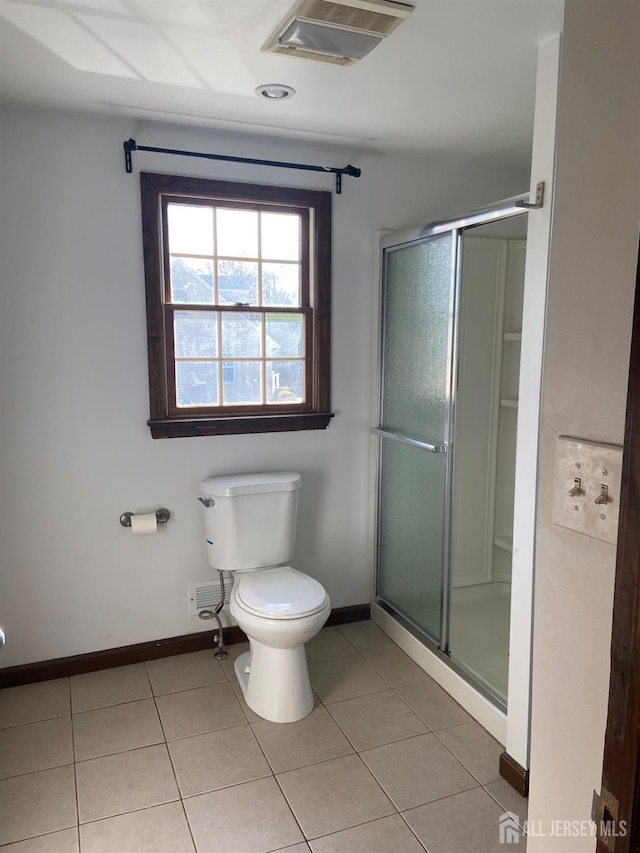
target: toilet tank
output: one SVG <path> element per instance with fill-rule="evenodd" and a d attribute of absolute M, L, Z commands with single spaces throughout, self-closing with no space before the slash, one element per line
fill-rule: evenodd
<path fill-rule="evenodd" d="M 289 562 L 293 555 L 297 515 L 298 491 L 301 485 L 301 475 L 291 472 L 236 475 L 209 478 L 201 482 L 201 491 L 205 504 L 204 508 L 208 557 L 211 567 L 227 571 L 279 565 Z"/>

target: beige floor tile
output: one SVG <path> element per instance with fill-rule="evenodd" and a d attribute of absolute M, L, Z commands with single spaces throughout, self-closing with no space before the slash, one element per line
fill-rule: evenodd
<path fill-rule="evenodd" d="M 477 782 L 438 740 L 433 734 L 426 734 L 385 745 L 361 753 L 361 757 L 399 810 L 404 810 L 475 787 Z"/>
<path fill-rule="evenodd" d="M 230 685 L 225 680 L 225 684 L 218 684 L 157 697 L 156 702 L 167 740 L 174 740 L 245 723 L 246 719 L 239 703 Z"/>
<path fill-rule="evenodd" d="M 7 688 L 0 690 L 0 728 L 24 724 L 64 716 L 70 714 L 69 678 L 62 678 L 53 680 Z"/>
<path fill-rule="evenodd" d="M 67 765 L 0 781 L 0 845 L 9 843 L 75 826 L 77 820 L 75 787 L 73 766 Z"/>
<path fill-rule="evenodd" d="M 324 704 L 334 702 L 388 689 L 388 685 L 362 657 L 357 655 L 334 660 L 321 662 L 309 665 L 309 672 L 312 688 Z"/>
<path fill-rule="evenodd" d="M 463 708 L 430 677 L 424 681 L 395 689 L 397 693 L 433 731 L 468 722 L 472 719 Z"/>
<path fill-rule="evenodd" d="M 80 713 L 73 716 L 73 726 L 76 761 L 84 760 L 164 742 L 164 737 L 154 700 L 146 699 Z"/>
<path fill-rule="evenodd" d="M 308 663 L 315 663 L 321 661 L 330 660 L 347 656 L 354 654 L 355 650 L 353 645 L 338 631 L 337 627 L 329 627 L 323 629 L 313 638 L 305 644 L 306 655 Z"/>
<path fill-rule="evenodd" d="M 78 802 L 80 822 L 83 823 L 177 800 L 179 795 L 173 771 L 165 745 L 157 745 L 81 762 L 76 765 Z"/>
<path fill-rule="evenodd" d="M 307 839 L 324 835 L 394 813 L 393 805 L 364 765 L 358 756 L 354 755 L 335 759 L 277 775 L 278 781 Z"/>
<path fill-rule="evenodd" d="M 310 853 L 311 848 L 309 846 L 306 842 L 303 842 L 290 847 L 282 848 L 274 853 Z"/>
<path fill-rule="evenodd" d="M 141 663 L 73 676 L 70 680 L 71 686 L 71 697 L 73 714 L 80 712 L 152 697 L 151 689 L 144 664 Z"/>
<path fill-rule="evenodd" d="M 146 665 L 153 691 L 156 696 L 185 690 L 222 682 L 226 681 L 226 676 L 220 664 L 213 656 L 213 649 L 210 649 L 148 661 Z"/>
<path fill-rule="evenodd" d="M 299 828 L 277 784 L 272 777 L 185 799 L 185 807 L 196 845 L 198 853 L 263 853 L 296 844 L 304 840 Z"/>
<path fill-rule="evenodd" d="M 499 837 L 499 817 L 502 810 L 482 788 L 477 788 L 470 791 L 446 798 L 405 812 L 403 816 L 430 853 L 496 853 L 504 853 L 505 849 L 512 853 L 525 853 L 526 841 L 521 837 L 519 843 L 501 844 Z"/>
<path fill-rule="evenodd" d="M 263 720 L 252 724 L 253 730 L 274 772 L 278 773 L 352 753 L 353 748 L 329 714 L 326 709 L 320 706 L 315 708 L 307 717 L 297 722 L 286 724 L 273 723 Z"/>
<path fill-rule="evenodd" d="M 0 730 L 0 779 L 51 768 L 73 763 L 73 749 L 71 731 L 71 718 L 67 716 Z"/>
<path fill-rule="evenodd" d="M 523 797 L 505 780 L 501 779 L 500 781 L 490 783 L 484 786 L 486 791 L 497 801 L 504 811 L 509 811 L 517 815 L 521 826 L 523 826 L 528 817 L 528 799 Z"/>
<path fill-rule="evenodd" d="M 361 652 L 388 647 L 396 647 L 393 642 L 376 624 L 369 620 L 364 621 L 360 621 L 337 626 L 338 629 L 355 648 Z"/>
<path fill-rule="evenodd" d="M 427 680 L 429 675 L 401 650 L 396 645 L 388 647 L 363 651 L 363 656 L 392 687 L 399 687 L 405 685 Z"/>
<path fill-rule="evenodd" d="M 312 853 L 395 853 L 424 853 L 424 849 L 399 815 L 394 815 L 313 840 L 311 844 Z"/>
<path fill-rule="evenodd" d="M 504 749 L 490 734 L 475 721 L 438 731 L 438 737 L 445 745 L 462 763 L 477 780 L 482 784 L 500 780 L 499 767 L 499 758 Z"/>
<path fill-rule="evenodd" d="M 173 741 L 168 745 L 181 793 L 183 797 L 188 797 L 271 775 L 270 768 L 249 725 L 244 725 Z"/>
<path fill-rule="evenodd" d="M 427 732 L 427 728 L 423 723 L 392 690 L 384 691 L 328 705 L 328 710 L 357 750 L 367 749 L 387 743 Z"/>
<path fill-rule="evenodd" d="M 18 842 L 2 847 L 2 853 L 78 853 L 79 849 L 78 834 L 78 828 L 72 828 Z"/>
<path fill-rule="evenodd" d="M 162 853 L 194 853 L 194 847 L 183 807 L 180 802 L 174 802 L 81 825 L 80 830 L 82 853 Z"/>

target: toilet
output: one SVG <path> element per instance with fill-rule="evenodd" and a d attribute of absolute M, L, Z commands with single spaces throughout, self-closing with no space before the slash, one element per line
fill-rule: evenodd
<path fill-rule="evenodd" d="M 201 481 L 201 497 L 204 508 L 208 556 L 211 567 L 234 573 L 234 583 L 230 598 L 230 613 L 250 641 L 250 650 L 238 657 L 235 663 L 235 673 L 247 704 L 256 714 L 269 721 L 280 723 L 294 722 L 307 716 L 313 708 L 314 700 L 310 685 L 304 644 L 317 634 L 328 619 L 331 607 L 329 597 L 320 583 L 289 565 L 294 549 L 300 475 L 291 471 L 214 477 Z"/>

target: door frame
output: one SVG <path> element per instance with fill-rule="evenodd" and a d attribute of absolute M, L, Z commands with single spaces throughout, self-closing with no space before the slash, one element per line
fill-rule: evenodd
<path fill-rule="evenodd" d="M 597 853 L 631 853 L 640 850 L 640 690 L 640 254 L 639 250 L 630 361 L 622 469 L 622 477 L 615 577 L 608 714 L 605 736 L 601 797 L 594 791 L 594 807 L 592 815 L 595 821 L 612 819 L 618 827 L 623 820 L 626 826 L 626 835 L 612 838 L 598 836 Z"/>

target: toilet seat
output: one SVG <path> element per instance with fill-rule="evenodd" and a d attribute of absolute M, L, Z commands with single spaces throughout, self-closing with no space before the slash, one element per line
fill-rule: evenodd
<path fill-rule="evenodd" d="M 276 619 L 297 619 L 317 613 L 325 607 L 327 600 L 327 594 L 322 585 L 310 577 L 289 566 L 284 566 L 271 569 L 240 573 L 236 574 L 235 594 L 241 607 L 249 612 L 265 618 Z"/>

